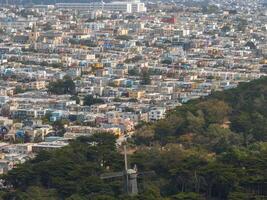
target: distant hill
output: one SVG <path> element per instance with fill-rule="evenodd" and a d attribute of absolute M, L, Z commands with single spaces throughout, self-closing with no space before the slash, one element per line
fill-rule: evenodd
<path fill-rule="evenodd" d="M 9 200 L 33 199 L 52 200 L 178 200 L 266 200 L 267 194 L 267 77 L 247 83 L 242 83 L 236 88 L 221 92 L 216 92 L 209 97 L 191 101 L 169 112 L 165 119 L 152 123 L 141 123 L 134 138 L 129 141 L 129 146 L 137 151 L 128 157 L 132 167 L 135 163 L 140 171 L 152 170 L 157 174 L 152 177 L 138 179 L 140 193 L 136 196 L 128 196 L 123 193 L 122 180 L 118 179 L 103 181 L 98 177 L 102 172 L 114 172 L 123 170 L 123 157 L 116 148 L 114 136 L 106 133 L 97 134 L 88 138 L 79 138 L 68 146 L 58 150 L 49 152 L 42 152 L 33 160 L 27 162 L 10 171 L 7 175 L 2 177 L 4 181 L 15 188 L 0 192 L 0 199 Z"/>

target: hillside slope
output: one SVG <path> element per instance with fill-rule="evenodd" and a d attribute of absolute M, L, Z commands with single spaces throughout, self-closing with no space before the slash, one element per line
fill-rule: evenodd
<path fill-rule="evenodd" d="M 64 148 L 53 152 L 42 152 L 33 160 L 26 163 L 11 171 L 3 177 L 6 183 L 13 185 L 14 189 L 1 192 L 2 199 L 14 200 L 21 199 L 48 200 L 54 199 L 81 200 L 85 199 L 100 200 L 126 199 L 135 200 L 157 200 L 161 199 L 176 200 L 199 200 L 203 199 L 222 200 L 262 200 L 267 198 L 267 77 L 247 83 L 243 83 L 237 88 L 222 92 L 217 92 L 206 98 L 192 101 L 168 113 L 167 118 L 152 124 L 144 124 L 140 126 L 130 144 L 136 147 L 137 151 L 129 157 L 132 167 L 135 163 L 140 171 L 153 170 L 157 175 L 138 179 L 140 194 L 133 197 L 128 196 L 123 193 L 122 180 L 117 179 L 106 182 L 100 179 L 99 175 L 104 172 L 119 171 L 123 170 L 123 157 L 116 149 L 114 136 L 104 133 L 95 135 L 89 138 L 80 138 Z"/>

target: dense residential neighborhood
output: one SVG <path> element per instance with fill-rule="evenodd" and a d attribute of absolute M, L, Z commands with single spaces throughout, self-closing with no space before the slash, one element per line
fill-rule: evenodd
<path fill-rule="evenodd" d="M 81 136 L 89 136 L 95 133 L 108 132 L 116 135 L 121 139 L 130 136 L 138 125 L 144 123 L 152 123 L 164 118 L 169 111 L 191 100 L 209 96 L 212 92 L 235 88 L 241 82 L 247 82 L 267 75 L 267 10 L 261 1 L 239 1 L 234 6 L 225 1 L 212 1 L 207 7 L 170 3 L 156 3 L 133 0 L 131 1 L 88 3 L 57 3 L 53 5 L 34 5 L 26 6 L 4 5 L 0 7 L 0 101 L 1 111 L 0 124 L 1 150 L 0 173 L 5 173 L 16 165 L 34 157 L 39 151 L 65 147 L 71 140 Z"/>

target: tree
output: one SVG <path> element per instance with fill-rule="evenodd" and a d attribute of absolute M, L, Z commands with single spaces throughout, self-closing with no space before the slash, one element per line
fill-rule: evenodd
<path fill-rule="evenodd" d="M 74 194 L 69 197 L 65 199 L 67 200 L 87 200 L 88 198 L 83 195 L 78 194 Z"/>
<path fill-rule="evenodd" d="M 245 47 L 249 47 L 250 49 L 255 50 L 257 48 L 255 44 L 251 41 L 248 41 L 245 45 Z"/>
<path fill-rule="evenodd" d="M 232 122 L 231 127 L 234 131 L 241 133 L 242 133 L 244 141 L 243 143 L 247 146 L 251 140 L 252 138 L 253 140 L 252 129 L 253 131 L 252 127 L 254 127 L 253 120 L 250 114 L 246 112 L 241 112 L 240 114 L 232 118 Z"/>
<path fill-rule="evenodd" d="M 230 148 L 235 145 L 238 146 L 242 144 L 242 140 L 240 135 L 237 134 L 232 132 L 230 129 L 226 128 L 224 128 L 216 124 L 210 124 L 206 132 L 204 134 L 207 140 L 206 140 L 204 145 L 209 149 L 217 153 L 221 153 L 226 151 Z"/>
<path fill-rule="evenodd" d="M 8 104 L 4 104 L 1 109 L 1 115 L 5 117 L 9 117 L 10 115 L 10 106 Z"/>
<path fill-rule="evenodd" d="M 25 199 L 34 200 L 59 200 L 59 197 L 58 199 L 57 194 L 55 190 L 48 189 L 40 188 L 42 187 L 32 186 L 34 187 L 29 187 L 26 192 L 26 194 L 27 198 Z"/>
<path fill-rule="evenodd" d="M 53 29 L 52 24 L 48 22 L 48 23 L 45 24 L 43 28 L 44 31 L 49 31 Z"/>
<path fill-rule="evenodd" d="M 231 29 L 229 25 L 224 25 L 221 29 L 221 31 L 225 33 L 230 31 Z"/>
<path fill-rule="evenodd" d="M 90 106 L 96 104 L 101 104 L 105 102 L 101 99 L 99 98 L 96 98 L 92 95 L 87 95 L 86 97 L 85 95 L 84 101 L 84 105 Z"/>
<path fill-rule="evenodd" d="M 160 192 L 158 187 L 156 187 L 152 185 L 147 185 L 146 187 L 145 185 L 144 192 L 137 197 L 141 200 L 160 200 L 161 198 Z"/>
<path fill-rule="evenodd" d="M 75 84 L 71 78 L 67 76 L 66 76 L 62 79 L 64 80 L 58 80 L 54 82 L 50 82 L 48 86 L 48 92 L 52 93 L 53 94 L 61 95 L 66 94 L 70 94 L 74 95 L 76 92 L 76 88 Z"/>
<path fill-rule="evenodd" d="M 14 90 L 15 94 L 18 94 L 26 92 L 27 90 L 22 88 L 21 86 L 16 86 L 15 91 Z"/>
<path fill-rule="evenodd" d="M 146 85 L 150 85 L 151 84 L 151 80 L 149 71 L 145 69 L 146 70 L 142 70 L 141 75 L 141 84 Z"/>
<path fill-rule="evenodd" d="M 117 199 L 112 196 L 103 194 L 104 195 L 97 195 L 93 197 L 92 196 L 92 200 L 115 200 Z"/>
<path fill-rule="evenodd" d="M 123 40 L 128 41 L 132 39 L 132 36 L 124 35 L 120 35 L 116 37 L 116 39 L 121 40 Z"/>
<path fill-rule="evenodd" d="M 139 75 L 139 71 L 135 68 L 133 69 L 128 70 L 128 74 L 131 76 L 138 76 Z"/>
<path fill-rule="evenodd" d="M 168 65 L 172 64 L 172 60 L 168 59 L 166 59 L 162 61 L 162 64 L 167 64 Z"/>
<path fill-rule="evenodd" d="M 62 137 L 65 133 L 66 132 L 65 125 L 65 124 L 69 123 L 66 121 L 68 120 L 63 119 L 55 121 L 52 125 L 54 130 L 55 130 L 57 136 L 61 136 Z"/>
<path fill-rule="evenodd" d="M 196 133 L 197 132 L 201 132 L 203 129 L 205 125 L 205 120 L 203 112 L 200 110 L 199 112 L 198 110 L 197 116 L 196 116 L 190 112 L 188 111 L 186 115 L 186 124 L 187 122 L 186 130 L 190 132 Z"/>
<path fill-rule="evenodd" d="M 248 25 L 248 21 L 246 19 L 242 18 L 237 18 L 237 27 L 236 27 L 238 31 L 244 31 Z"/>
<path fill-rule="evenodd" d="M 197 105 L 203 112 L 207 123 L 219 123 L 219 124 L 223 123 L 230 112 L 231 110 L 230 106 L 225 102 L 224 101 L 216 100 L 209 100 L 200 103 Z"/>
<path fill-rule="evenodd" d="M 87 198 L 83 196 L 82 196 L 79 194 L 74 194 L 69 197 L 65 199 L 67 200 L 87 200 Z"/>
<path fill-rule="evenodd" d="M 63 67 L 63 63 L 52 63 L 50 66 L 54 68 L 62 68 Z"/>
<path fill-rule="evenodd" d="M 191 192 L 180 192 L 182 193 L 178 193 L 178 194 L 171 197 L 171 200 L 204 200 L 205 198 L 201 195 L 197 193 Z"/>
<path fill-rule="evenodd" d="M 216 162 L 210 162 L 209 164 L 204 167 L 203 168 L 201 173 L 204 176 L 207 183 L 207 187 L 206 190 L 207 196 L 211 197 L 212 196 L 217 196 L 221 198 L 227 198 L 227 197 L 231 191 L 233 191 L 239 179 L 238 178 L 239 174 L 238 169 L 237 169 L 230 165 L 222 163 Z"/>
<path fill-rule="evenodd" d="M 246 193 L 242 192 L 233 192 L 229 194 L 229 200 L 250 200 L 251 198 L 251 194 Z"/>
<path fill-rule="evenodd" d="M 134 98 L 132 98 L 127 101 L 129 102 L 138 102 L 138 99 Z"/>
<path fill-rule="evenodd" d="M 69 99 L 71 100 L 75 100 L 76 102 L 76 104 L 80 104 L 80 98 L 77 96 L 73 96 Z"/>
<path fill-rule="evenodd" d="M 135 133 L 134 136 L 135 143 L 139 145 L 144 144 L 148 146 L 149 146 L 153 143 L 155 134 L 155 129 L 154 131 L 153 127 L 149 126 L 143 126 L 139 128 L 138 129 Z"/>

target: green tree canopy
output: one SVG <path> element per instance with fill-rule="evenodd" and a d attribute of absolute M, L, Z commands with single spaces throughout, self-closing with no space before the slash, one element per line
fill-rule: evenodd
<path fill-rule="evenodd" d="M 101 99 L 96 97 L 95 97 L 92 95 L 86 95 L 84 98 L 84 105 L 90 106 L 96 104 L 101 104 L 105 102 Z"/>
<path fill-rule="evenodd" d="M 48 92 L 59 95 L 68 94 L 74 95 L 76 92 L 76 88 L 75 84 L 71 78 L 67 76 L 66 76 L 62 79 L 64 80 L 59 80 L 52 82 L 49 83 L 48 88 Z"/>

